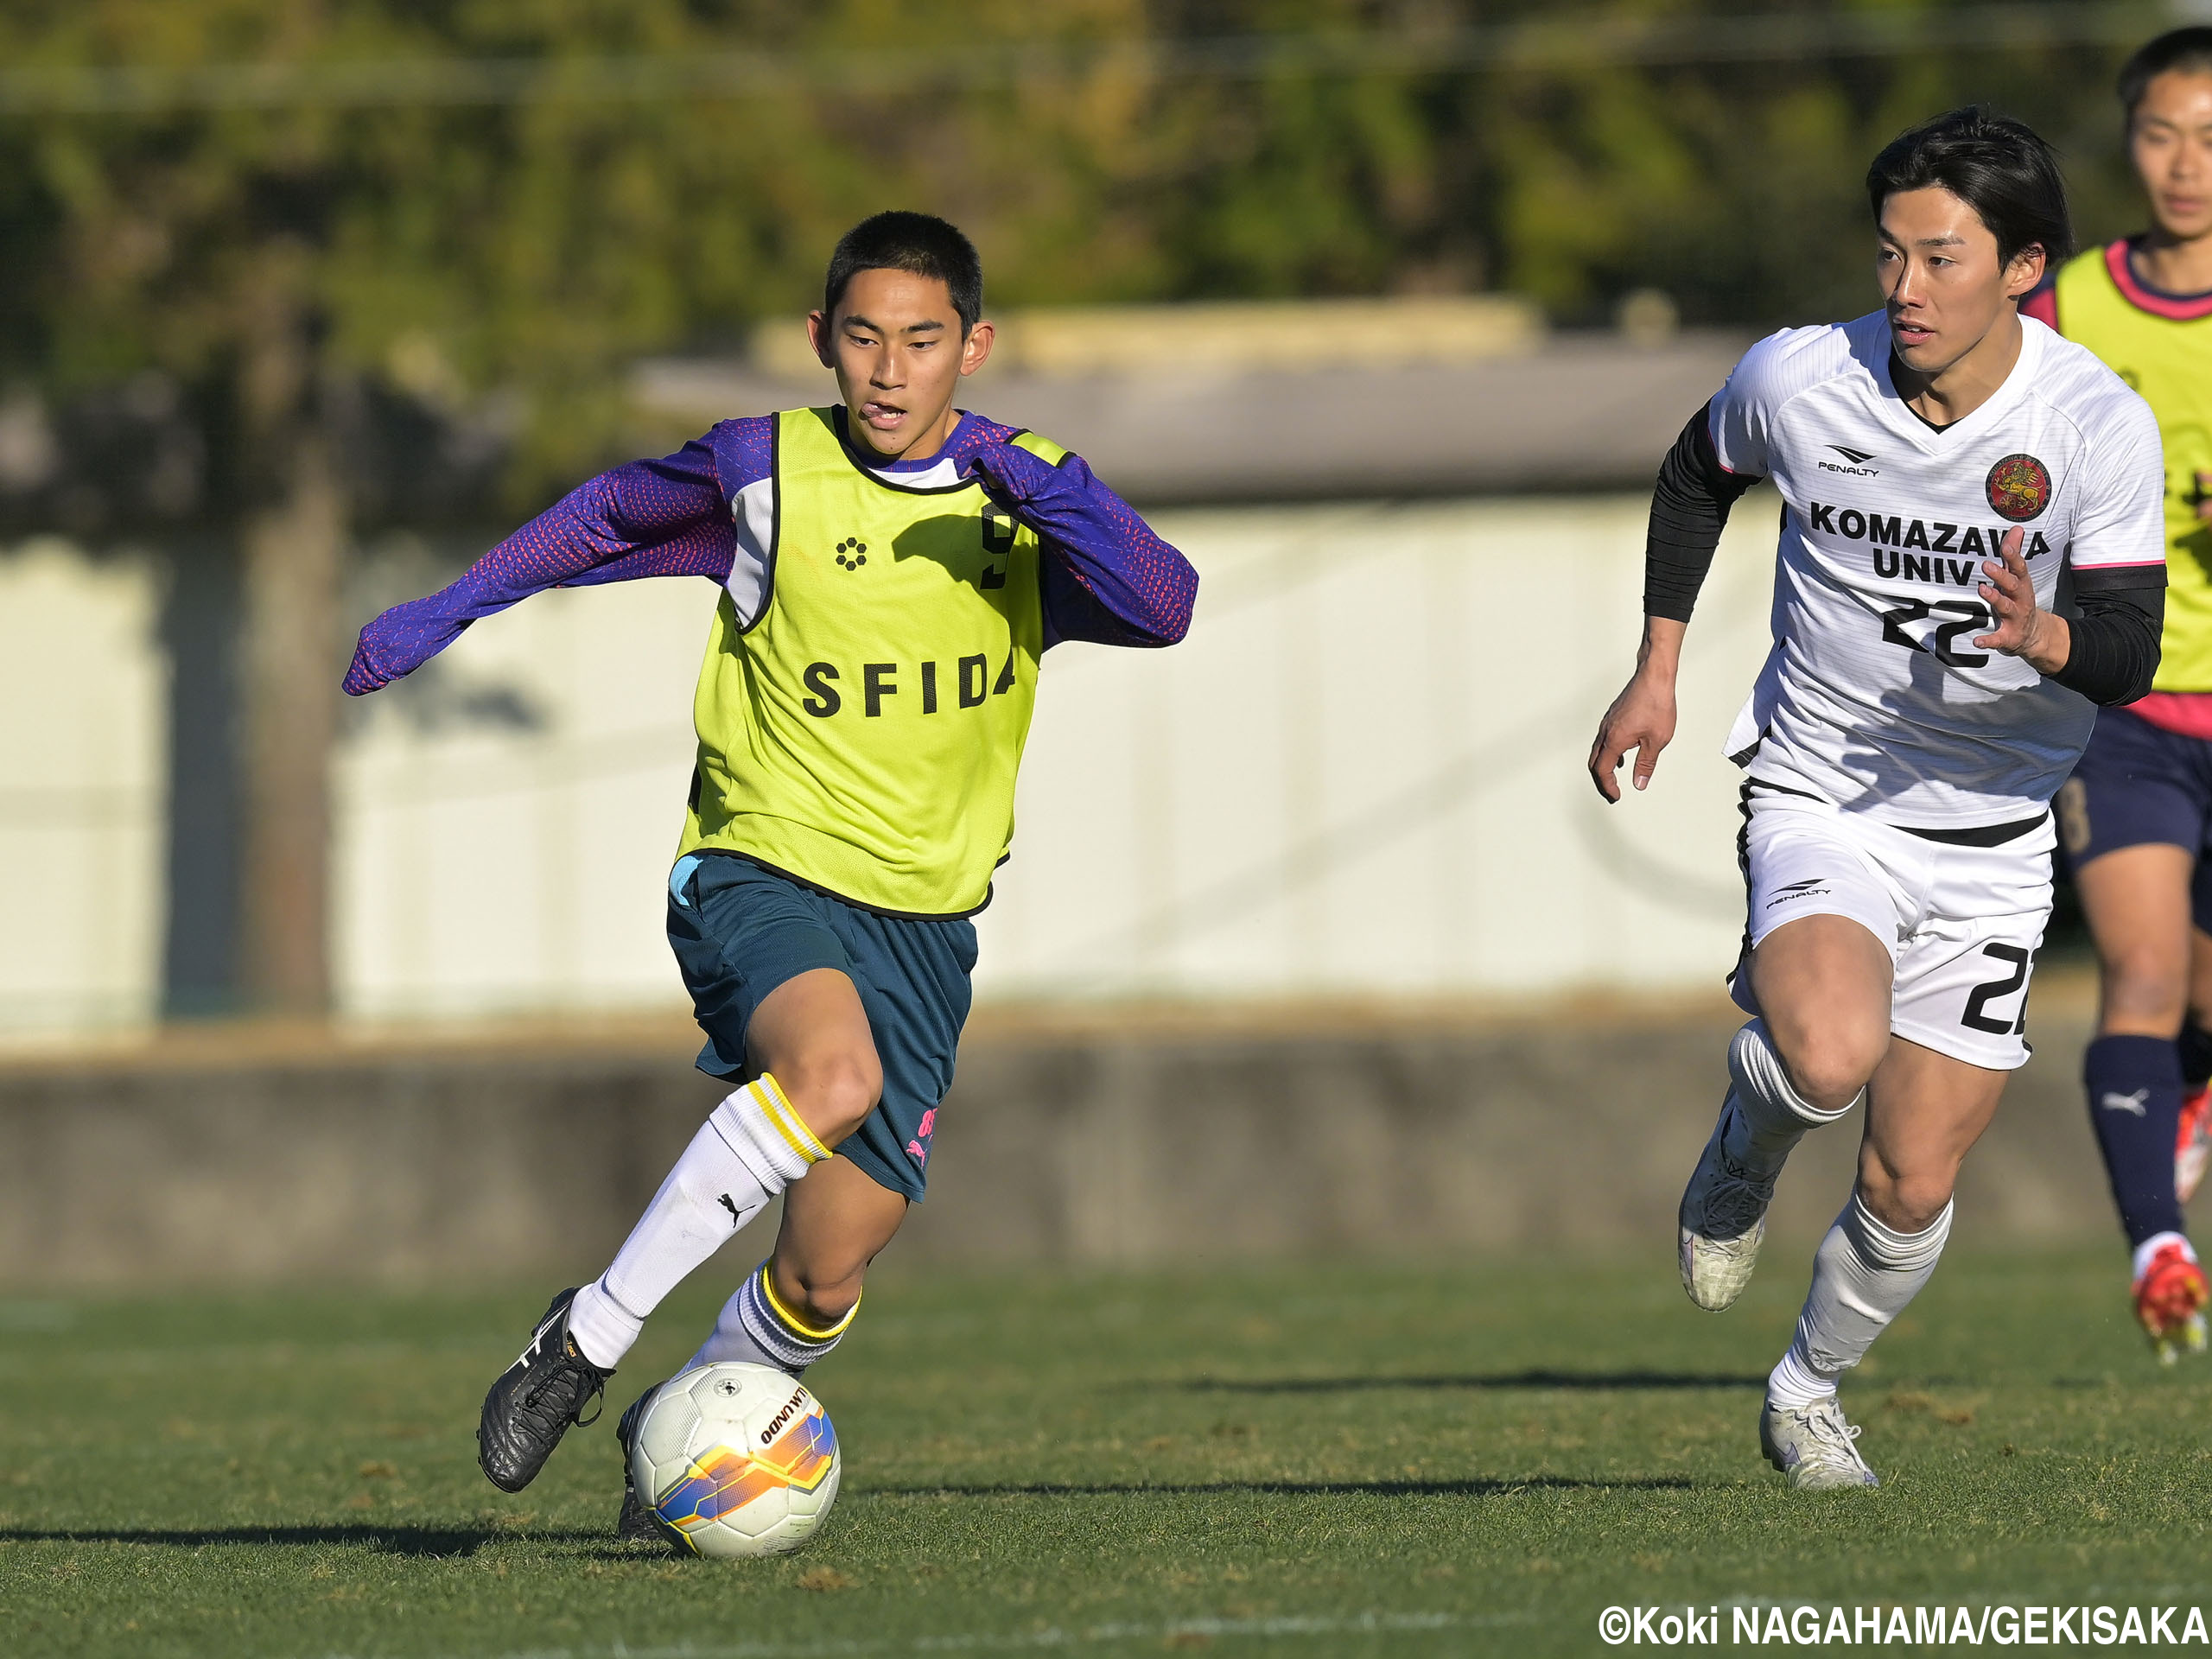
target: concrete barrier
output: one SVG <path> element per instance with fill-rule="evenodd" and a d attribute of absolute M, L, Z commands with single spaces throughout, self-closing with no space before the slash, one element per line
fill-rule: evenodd
<path fill-rule="evenodd" d="M 980 1017 L 940 1123 L 931 1192 L 894 1249 L 902 1263 L 1160 1265 L 1295 1255 L 1669 1249 L 1679 1188 L 1715 1112 L 1733 1012 L 1703 1002 L 1669 1007 L 1584 1005 L 1513 1014 L 1302 1008 Z M 23 1061 L 0 1067 L 0 1283 L 13 1288 L 111 1287 L 196 1282 L 553 1279 L 601 1265 L 719 1091 L 688 1065 L 696 1039 L 672 1020 L 614 1029 L 517 1030 L 484 1038 L 345 1042 L 321 1033 L 208 1033 L 166 1039 L 131 1053 Z M 2117 1237 L 2074 1078 L 2088 1013 L 2079 986 L 2038 989 L 2038 1057 L 2018 1077 L 1961 1190 L 1961 1241 Z M 1806 1240 L 1825 1227 L 1847 1188 L 1858 1133 L 1844 1126 L 1813 1137 L 1785 1177 L 1775 1217 L 1781 1238 Z"/>

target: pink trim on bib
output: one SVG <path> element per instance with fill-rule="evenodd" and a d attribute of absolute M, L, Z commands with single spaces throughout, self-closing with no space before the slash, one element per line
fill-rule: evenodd
<path fill-rule="evenodd" d="M 2212 693 L 2153 692 L 2127 706 L 2127 710 L 2161 729 L 2183 736 L 2201 739 L 2212 739 Z"/>

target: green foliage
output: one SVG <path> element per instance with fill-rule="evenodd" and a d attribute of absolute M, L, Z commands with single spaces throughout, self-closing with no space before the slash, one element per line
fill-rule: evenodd
<path fill-rule="evenodd" d="M 2122 1253 L 1951 1259 L 1844 1389 L 1881 1491 L 1790 1495 L 1756 1450 L 1763 1376 L 1789 1338 L 1804 1257 L 1785 1251 L 1724 1319 L 1690 1308 L 1663 1249 L 1630 1263 L 1290 1267 L 1145 1278 L 897 1275 L 895 1248 L 846 1345 L 809 1376 L 835 1417 L 846 1463 L 839 1505 L 816 1545 L 785 1560 L 709 1565 L 615 1543 L 614 1419 L 637 1392 L 680 1363 L 717 1307 L 714 1268 L 657 1313 L 595 1427 L 575 1431 L 525 1493 L 497 1494 L 474 1469 L 473 1431 L 483 1387 L 514 1356 L 543 1296 L 242 1295 L 0 1305 L 0 1605 L 17 1656 L 677 1654 L 817 1656 L 931 1651 L 1140 1653 L 1592 1655 L 1607 1605 L 1769 1603 L 2199 1603 L 2208 1362 L 2160 1371 L 2129 1319 Z"/>
<path fill-rule="evenodd" d="M 434 406 L 512 408 L 520 439 L 516 489 L 532 496 L 623 447 L 622 372 L 641 354 L 733 346 L 754 319 L 804 308 L 834 236 L 862 213 L 897 203 L 947 213 L 977 235 L 1001 304 L 1503 286 L 1533 295 L 1564 322 L 1602 321 L 1630 288 L 1668 289 L 1688 320 L 1748 328 L 1857 312 L 1869 299 L 1859 176 L 1872 149 L 1908 122 L 1955 102 L 1987 99 L 2036 124 L 2070 152 L 2087 230 L 2113 234 L 2132 215 L 2108 83 L 2124 46 L 1948 46 L 1899 55 L 1715 64 L 1359 67 L 1310 50 L 1313 38 L 1421 38 L 1552 17 L 1541 4 L 1297 0 L 23 0 L 0 15 L 0 60 L 16 72 L 85 66 L 349 65 L 520 60 L 540 65 L 566 94 L 504 103 L 317 101 L 0 117 L 0 373 L 74 388 L 155 365 L 236 402 L 254 333 L 273 316 L 307 315 L 324 371 L 381 378 Z M 778 73 L 740 95 L 607 96 L 607 59 L 701 57 L 770 54 Z M 1593 38 L 1635 19 L 1802 10 L 1775 0 L 1602 0 L 1575 20 Z M 1261 35 L 1308 42 L 1281 62 L 1228 67 L 1185 46 Z M 988 72 L 1020 48 L 1039 53 L 1019 75 Z"/>
<path fill-rule="evenodd" d="M 2138 205 L 2120 156 L 2118 109 L 2110 86 L 2126 48 L 2019 49 L 1993 41 L 1989 49 L 1824 63 L 1719 65 L 1631 72 L 1617 69 L 1519 79 L 1502 98 L 1491 141 L 1503 171 L 1491 222 L 1503 284 L 1536 295 L 1557 315 L 1598 320 L 1610 297 L 1642 284 L 1671 292 L 1690 321 L 1758 328 L 1859 314 L 1873 306 L 1864 171 L 1873 153 L 1898 131 L 1948 106 L 1986 102 L 2029 122 L 2067 151 L 2078 220 L 2086 235 L 2108 237 L 2133 228 Z"/>

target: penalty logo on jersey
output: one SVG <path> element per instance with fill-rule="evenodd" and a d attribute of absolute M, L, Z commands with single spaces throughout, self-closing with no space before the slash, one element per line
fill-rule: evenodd
<path fill-rule="evenodd" d="M 1986 498 L 1992 508 L 2005 519 L 2016 523 L 2031 519 L 2044 511 L 2050 499 L 2051 483 L 2048 471 L 2039 460 L 2025 453 L 2017 453 L 2001 459 L 1991 467 L 1986 483 Z"/>

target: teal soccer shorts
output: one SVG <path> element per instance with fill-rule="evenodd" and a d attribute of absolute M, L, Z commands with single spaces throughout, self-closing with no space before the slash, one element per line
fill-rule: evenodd
<path fill-rule="evenodd" d="M 742 1083 L 759 1074 L 747 1058 L 746 1033 L 754 1011 L 769 994 L 799 973 L 826 967 L 846 974 L 858 991 L 883 1071 L 882 1098 L 858 1129 L 834 1148 L 883 1186 L 917 1202 L 924 1196 L 937 1109 L 952 1082 L 959 1037 L 970 1007 L 977 948 L 974 925 L 965 918 L 918 918 L 880 914 L 807 887 L 732 853 L 686 855 L 671 872 L 667 931 L 707 1040 L 696 1064 L 709 1075 Z"/>

